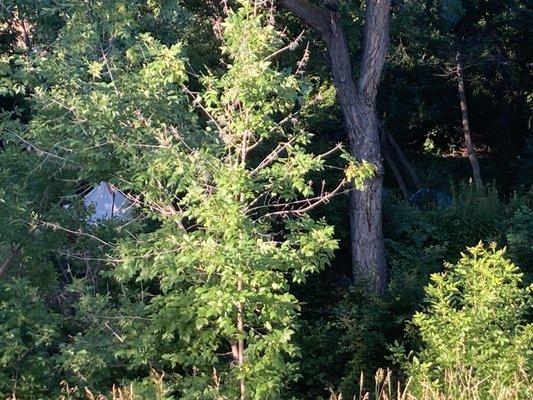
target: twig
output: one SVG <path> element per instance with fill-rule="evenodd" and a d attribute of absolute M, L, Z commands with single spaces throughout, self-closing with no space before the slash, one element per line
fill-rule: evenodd
<path fill-rule="evenodd" d="M 280 154 L 292 144 L 299 136 L 294 136 L 283 144 L 278 144 L 274 150 L 270 154 L 266 156 L 263 160 L 255 169 L 250 172 L 251 176 L 254 176 L 258 174 L 260 170 L 264 169 L 277 159 L 279 158 Z"/>
<path fill-rule="evenodd" d="M 321 204 L 328 202 L 331 198 L 339 194 L 343 194 L 348 192 L 352 189 L 343 190 L 347 183 L 347 179 L 343 179 L 339 184 L 332 192 L 313 198 L 300 201 L 299 202 L 308 202 L 308 205 L 304 207 L 296 209 L 283 210 L 270 212 L 265 214 L 264 217 L 270 217 L 278 215 L 284 216 L 293 215 L 301 215 L 315 208 Z M 287 207 L 296 204 L 297 202 L 293 202 L 291 203 L 287 203 L 283 205 L 276 205 L 276 207 L 282 206 Z"/>
<path fill-rule="evenodd" d="M 109 247 L 116 247 L 116 246 L 88 233 L 84 232 L 80 230 L 73 230 L 66 228 L 54 223 L 46 222 L 48 221 L 36 220 L 44 226 L 49 227 L 55 230 L 60 230 L 80 236 L 83 236 L 88 237 L 97 241 Z"/>
<path fill-rule="evenodd" d="M 189 90 L 185 85 L 182 85 L 182 89 L 193 99 L 195 104 L 197 104 L 200 108 L 206 115 L 215 125 L 219 131 L 222 136 L 223 130 L 223 129 L 209 112 L 201 103 L 198 99 L 194 94 L 194 93 Z"/>
<path fill-rule="evenodd" d="M 72 164 L 77 166 L 78 167 L 82 167 L 82 165 L 78 163 L 63 157 L 57 155 L 46 151 L 39 148 L 17 134 L 13 132 L 8 132 L 25 144 L 30 147 L 37 152 L 38 156 L 44 154 L 53 158 L 55 158 Z"/>
<path fill-rule="evenodd" d="M 343 145 L 342 143 L 338 143 L 338 144 L 328 151 L 317 156 L 317 159 L 321 159 L 325 158 L 341 149 L 342 149 Z"/>
<path fill-rule="evenodd" d="M 265 61 L 269 61 L 286 51 L 292 51 L 296 49 L 303 37 L 305 32 L 305 30 L 303 30 L 293 41 L 284 47 L 279 49 L 265 58 Z"/>

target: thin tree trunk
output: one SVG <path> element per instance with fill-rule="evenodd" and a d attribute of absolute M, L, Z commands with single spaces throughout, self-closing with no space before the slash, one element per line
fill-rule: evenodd
<path fill-rule="evenodd" d="M 407 171 L 413 182 L 416 190 L 420 190 L 422 187 L 421 181 L 419 179 L 414 168 L 408 160 L 403 152 L 403 151 L 395 139 L 393 135 L 392 135 L 386 130 L 384 130 L 384 135 L 388 143 L 392 144 L 397 154 L 400 161 L 404 167 Z"/>
<path fill-rule="evenodd" d="M 347 130 L 351 154 L 359 160 L 366 160 L 376 165 L 378 174 L 368 181 L 363 189 L 352 191 L 350 203 L 350 221 L 351 245 L 353 269 L 355 278 L 366 282 L 374 292 L 383 293 L 386 287 L 387 273 L 385 251 L 382 228 L 382 197 L 383 169 L 376 109 L 377 90 L 388 47 L 388 37 L 390 0 L 366 0 L 363 53 L 360 69 L 360 75 L 356 83 L 353 78 L 349 52 L 345 37 L 340 24 L 340 15 L 333 9 L 328 10 L 313 5 L 305 0 L 280 0 L 283 5 L 297 16 L 305 23 L 321 33 L 327 47 L 334 82 Z"/>
<path fill-rule="evenodd" d="M 239 300 L 237 303 L 237 329 L 239 336 L 237 342 L 237 351 L 238 349 L 237 360 L 238 365 L 241 369 L 244 364 L 244 346 L 245 348 L 244 339 L 244 328 L 243 305 Z M 245 399 L 245 383 L 244 378 L 239 378 L 240 394 L 240 399 L 243 400 Z M 238 280 L 237 289 L 240 293 L 243 289 L 243 282 L 241 277 Z"/>
<path fill-rule="evenodd" d="M 13 29 L 17 31 L 18 35 L 16 39 L 17 43 L 20 47 L 26 51 L 29 51 L 31 48 L 31 42 L 30 29 L 29 25 L 27 21 L 23 19 L 17 19 L 13 18 L 10 23 Z"/>
<path fill-rule="evenodd" d="M 462 119 L 462 126 L 468 157 L 472 168 L 474 181 L 477 188 L 481 188 L 483 185 L 478 161 L 472 139 L 472 136 L 470 128 L 467 103 L 464 80 L 464 75 L 461 55 L 458 51 L 457 56 L 457 67 L 456 67 L 460 104 Z"/>
<path fill-rule="evenodd" d="M 381 149 L 383 157 L 388 165 L 393 174 L 405 199 L 409 197 L 409 192 L 405 183 L 405 181 L 402 176 L 401 172 L 395 163 L 390 153 L 388 145 L 387 135 L 384 129 L 381 127 Z"/>

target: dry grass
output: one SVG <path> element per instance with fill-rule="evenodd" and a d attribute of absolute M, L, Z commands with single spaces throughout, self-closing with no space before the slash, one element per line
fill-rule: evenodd
<path fill-rule="evenodd" d="M 83 389 L 83 397 L 87 400 L 135 400 L 135 397 L 132 384 L 130 387 L 117 387 L 114 385 L 109 395 L 97 394 L 93 393 L 90 389 L 86 388 Z M 59 400 L 72 400 L 80 398 L 80 389 L 77 387 L 70 387 L 67 382 L 62 382 L 62 391 L 64 393 L 60 396 Z"/>
<path fill-rule="evenodd" d="M 70 387 L 67 382 L 63 381 L 61 384 L 63 394 L 59 398 L 58 400 L 77 400 L 81 399 L 88 400 L 145 400 L 145 396 L 141 397 L 136 394 L 133 385 L 118 387 L 120 386 L 113 385 L 110 393 L 106 395 L 99 393 L 95 393 L 86 387 L 82 390 L 77 387 Z M 158 400 L 164 398 L 167 393 L 164 383 L 164 373 L 159 374 L 154 370 L 152 370 L 150 375 L 155 397 L 149 400 Z"/>
<path fill-rule="evenodd" d="M 533 399 L 533 384 L 527 373 L 522 369 L 511 382 L 504 384 L 496 376 L 491 379 L 480 380 L 474 376 L 472 369 L 459 368 L 455 370 L 449 370 L 445 372 L 444 384 L 439 386 L 427 381 L 418 382 L 414 385 L 412 380 L 408 380 L 402 387 L 399 381 L 394 380 L 392 371 L 380 369 L 376 372 L 374 379 L 374 389 L 372 393 L 360 391 L 358 395 L 354 396 L 352 400 L 526 400 Z M 332 393 L 329 400 L 344 400 L 342 394 Z M 359 385 L 360 389 L 364 387 L 364 378 L 361 374 Z M 416 386 L 416 390 L 412 387 Z"/>
<path fill-rule="evenodd" d="M 374 377 L 374 389 L 370 392 L 362 390 L 350 400 L 526 400 L 533 399 L 533 383 L 525 370 L 521 370 L 511 381 L 504 384 L 496 375 L 490 379 L 478 380 L 471 369 L 463 368 L 458 368 L 454 370 L 447 370 L 444 375 L 444 383 L 438 386 L 428 381 L 416 382 L 409 380 L 402 385 L 395 377 L 391 370 L 378 369 Z M 146 399 L 135 395 L 133 386 L 125 387 L 118 387 L 114 386 L 108 395 L 96 394 L 87 388 L 81 390 L 77 387 L 70 387 L 67 382 L 62 382 L 62 395 L 58 400 L 135 400 Z M 166 390 L 164 389 L 163 376 L 152 371 L 152 383 L 157 394 L 155 398 L 149 400 L 157 400 L 164 397 Z M 349 400 L 341 394 L 332 391 L 329 400 Z M 360 389 L 365 387 L 365 382 L 363 374 L 361 374 L 359 384 Z"/>

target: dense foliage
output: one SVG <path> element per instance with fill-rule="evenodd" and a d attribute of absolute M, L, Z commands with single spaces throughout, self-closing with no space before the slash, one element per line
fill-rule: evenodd
<path fill-rule="evenodd" d="M 407 363 L 408 374 L 414 377 L 415 384 L 426 381 L 440 386 L 444 383 L 446 370 L 469 374 L 480 382 L 478 390 L 482 398 L 499 398 L 501 387 L 512 387 L 511 383 L 524 385 L 520 397 L 526 398 L 528 365 L 531 358 L 532 324 L 524 321 L 531 310 L 531 287 L 521 288 L 521 276 L 516 266 L 504 258 L 504 250 L 486 249 L 481 244 L 468 250 L 455 265 L 447 264 L 444 274 L 434 274 L 426 290 L 428 306 L 424 312 L 417 312 L 413 318 L 413 323 L 418 330 L 424 346 L 420 353 Z"/>
<path fill-rule="evenodd" d="M 362 397 L 367 390 L 380 399 L 530 399 L 532 394 L 531 261 L 533 254 L 531 147 L 531 16 L 531 4 L 517 0 L 405 0 L 392 2 L 389 50 L 377 102 L 384 163 L 383 220 L 388 276 L 386 293 L 375 293 L 362 281 L 354 279 L 350 248 L 349 194 L 368 189 L 367 182 L 383 173 L 381 167 L 351 152 L 326 49 L 317 29 L 302 30 L 301 21 L 280 1 L 69 0 L 55 1 L 15 0 L 0 2 L 0 397 L 8 399 L 112 399 L 343 399 Z M 354 67 L 363 55 L 365 1 L 310 1 L 334 23 L 341 21 Z M 485 186 L 474 186 L 464 137 L 457 67 L 462 62 L 472 136 Z M 88 204 L 86 195 L 102 183 L 115 195 L 127 198 L 125 217 L 94 219 L 99 204 Z"/>

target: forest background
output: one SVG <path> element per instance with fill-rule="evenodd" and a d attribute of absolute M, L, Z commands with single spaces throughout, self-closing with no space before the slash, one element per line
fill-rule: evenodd
<path fill-rule="evenodd" d="M 532 195 L 532 3 L 527 0 L 270 1 L 70 0 L 1 1 L 0 7 L 0 396 L 9 399 L 115 398 L 120 399 L 318 399 L 363 398 L 366 392 L 378 399 L 527 399 L 533 397 L 530 377 L 533 331 L 531 323 Z M 129 198 L 128 218 L 91 219 L 94 208 L 83 203 L 84 196 L 102 181 Z"/>

